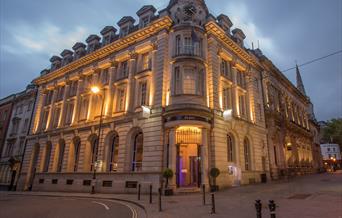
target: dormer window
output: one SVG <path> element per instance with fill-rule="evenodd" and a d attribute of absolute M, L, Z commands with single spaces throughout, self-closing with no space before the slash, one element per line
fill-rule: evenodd
<path fill-rule="evenodd" d="M 127 25 L 125 28 L 124 26 L 121 30 L 121 35 L 120 33 L 121 37 L 126 37 L 124 36 L 128 35 L 129 31 L 129 27 Z"/>
<path fill-rule="evenodd" d="M 146 16 L 142 18 L 141 21 L 141 26 L 140 24 L 141 28 L 142 28 L 146 27 L 146 25 L 147 27 L 150 22 L 150 16 Z"/>

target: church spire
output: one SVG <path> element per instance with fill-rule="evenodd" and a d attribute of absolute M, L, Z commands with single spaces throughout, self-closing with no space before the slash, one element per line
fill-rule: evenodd
<path fill-rule="evenodd" d="M 301 75 L 299 69 L 298 65 L 296 63 L 296 76 L 297 88 L 302 94 L 306 96 L 306 94 L 304 86 Z"/>

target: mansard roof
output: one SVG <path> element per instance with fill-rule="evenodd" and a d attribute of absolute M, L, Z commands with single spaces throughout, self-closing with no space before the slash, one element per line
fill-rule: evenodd
<path fill-rule="evenodd" d="M 81 42 L 77 42 L 72 48 L 73 50 L 77 50 L 79 48 L 86 48 L 86 45 L 85 44 Z"/>
<path fill-rule="evenodd" d="M 66 49 L 64 49 L 61 54 L 62 57 L 64 57 L 68 55 L 72 55 L 74 53 L 70 50 Z"/>
<path fill-rule="evenodd" d="M 222 20 L 227 22 L 230 28 L 231 27 L 233 26 L 233 24 L 232 22 L 227 15 L 221 14 L 217 17 L 218 20 Z"/>
<path fill-rule="evenodd" d="M 50 58 L 50 62 L 60 61 L 63 59 L 60 57 L 55 55 Z"/>
<path fill-rule="evenodd" d="M 156 8 L 152 5 L 145 5 L 140 9 L 138 10 L 136 14 L 139 16 L 140 16 L 146 12 L 148 11 L 152 11 L 154 13 L 156 12 Z"/>
<path fill-rule="evenodd" d="M 112 26 L 106 26 L 101 30 L 100 34 L 101 32 L 101 35 L 104 35 L 108 33 L 109 32 L 113 31 L 114 33 L 118 30 Z"/>
<path fill-rule="evenodd" d="M 240 35 L 244 40 L 246 37 L 242 30 L 238 28 L 234 28 L 236 29 L 232 30 L 232 33 L 235 35 L 236 34 Z"/>
<path fill-rule="evenodd" d="M 131 21 L 133 24 L 135 21 L 135 19 L 131 16 L 125 16 L 121 18 L 117 24 L 119 26 L 121 26 L 127 22 Z"/>
<path fill-rule="evenodd" d="M 89 36 L 86 40 L 87 43 L 89 43 L 95 40 L 99 41 L 101 38 L 95 34 L 93 34 Z"/>

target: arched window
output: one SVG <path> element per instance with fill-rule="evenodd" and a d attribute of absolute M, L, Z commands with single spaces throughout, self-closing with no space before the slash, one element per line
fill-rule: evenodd
<path fill-rule="evenodd" d="M 64 154 L 65 148 L 65 144 L 64 140 L 61 140 L 59 143 L 59 147 L 57 163 L 57 172 L 61 172 L 62 171 L 63 161 Z"/>
<path fill-rule="evenodd" d="M 96 156 L 96 152 L 97 154 L 96 150 L 97 150 L 98 139 L 97 137 L 91 140 L 91 152 L 90 157 L 91 155 L 91 159 L 90 166 L 91 164 L 90 171 L 93 171 L 95 166 L 95 162 L 97 157 Z"/>
<path fill-rule="evenodd" d="M 45 155 L 44 159 L 45 157 L 43 164 L 44 162 L 43 168 L 43 172 L 48 172 L 49 168 L 50 161 L 51 155 L 51 142 L 47 142 L 45 149 Z"/>
<path fill-rule="evenodd" d="M 144 133 L 140 132 L 135 135 L 134 134 L 133 149 L 132 167 L 132 171 L 134 172 L 137 172 L 142 170 L 143 152 L 143 134 Z"/>
<path fill-rule="evenodd" d="M 245 166 L 245 170 L 251 170 L 251 159 L 250 144 L 248 139 L 246 137 L 244 140 L 244 152 Z"/>
<path fill-rule="evenodd" d="M 229 162 L 233 162 L 235 161 L 235 157 L 234 153 L 235 151 L 234 146 L 234 142 L 232 137 L 229 133 L 227 136 L 227 161 Z"/>
<path fill-rule="evenodd" d="M 109 154 L 108 161 L 109 171 L 117 171 L 118 156 L 119 146 L 119 136 L 116 134 L 114 134 L 109 143 Z"/>
<path fill-rule="evenodd" d="M 79 154 L 80 152 L 81 142 L 79 138 L 75 140 L 74 143 L 74 154 L 73 159 L 74 157 L 73 166 L 73 171 L 76 172 L 77 172 L 78 168 Z"/>

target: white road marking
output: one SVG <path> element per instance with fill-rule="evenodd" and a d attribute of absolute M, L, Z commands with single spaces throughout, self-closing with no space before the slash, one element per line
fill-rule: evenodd
<path fill-rule="evenodd" d="M 94 201 L 91 202 L 97 204 L 104 206 L 106 210 L 109 210 L 109 207 L 105 204 L 100 202 Z"/>
<path fill-rule="evenodd" d="M 127 207 L 131 210 L 132 214 L 132 218 L 136 218 L 138 217 L 137 214 L 136 210 L 131 206 L 128 204 L 124 202 L 112 200 L 107 200 L 107 199 L 104 201 L 108 201 L 116 203 L 123 205 Z"/>

